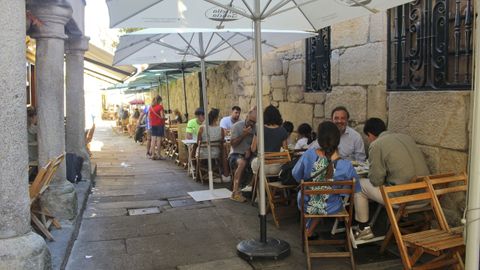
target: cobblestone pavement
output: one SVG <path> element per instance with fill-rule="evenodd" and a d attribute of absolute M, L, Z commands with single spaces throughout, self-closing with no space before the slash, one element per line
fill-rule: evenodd
<path fill-rule="evenodd" d="M 236 246 L 241 240 L 259 237 L 259 225 L 257 208 L 248 203 L 238 203 L 227 199 L 196 203 L 189 198 L 187 192 L 209 188 L 196 182 L 186 175 L 186 170 L 177 166 L 170 160 L 155 161 L 145 158 L 145 147 L 135 143 L 125 135 L 115 133 L 109 126 L 97 127 L 93 146 L 101 146 L 101 151 L 93 151 L 93 160 L 97 165 L 96 184 L 89 197 L 78 236 L 74 244 L 66 269 L 72 270 L 103 269 L 240 269 L 306 269 L 305 257 L 302 252 L 299 225 L 295 213 L 289 218 L 281 220 L 281 229 L 276 229 L 269 215 L 268 220 L 268 232 L 269 236 L 286 240 L 291 246 L 291 255 L 283 260 L 246 262 L 236 255 Z M 395 258 L 378 256 L 378 246 L 361 247 L 355 256 L 361 264 L 358 269 L 401 269 L 399 260 Z M 350 269 L 349 261 L 344 259 L 314 260 L 313 269 Z M 129 215 L 127 210 L 152 207 L 160 213 L 143 215 Z M 223 184 L 216 184 L 216 189 Z M 379 263 L 378 260 L 388 260 Z"/>

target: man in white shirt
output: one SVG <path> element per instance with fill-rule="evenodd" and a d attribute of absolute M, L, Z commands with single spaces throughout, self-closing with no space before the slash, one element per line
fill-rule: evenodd
<path fill-rule="evenodd" d="M 345 159 L 358 161 L 365 162 L 366 158 L 364 143 L 362 138 L 360 134 L 352 128 L 348 127 L 349 113 L 345 106 L 338 106 L 332 110 L 331 114 L 332 122 L 336 124 L 339 129 L 341 133 L 340 143 L 338 149 L 341 158 Z M 319 148 L 318 143 L 316 140 L 310 144 L 308 148 Z"/>
<path fill-rule="evenodd" d="M 241 108 L 238 106 L 233 106 L 232 109 L 231 115 L 229 116 L 223 117 L 220 122 L 220 127 L 224 129 L 225 132 L 230 131 L 233 125 L 234 124 L 240 120 L 240 118 Z"/>

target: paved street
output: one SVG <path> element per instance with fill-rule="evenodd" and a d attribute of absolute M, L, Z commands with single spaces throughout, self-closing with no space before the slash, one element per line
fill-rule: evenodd
<path fill-rule="evenodd" d="M 66 268 L 70 270 L 105 269 L 291 269 L 306 269 L 305 257 L 301 250 L 300 232 L 297 217 L 282 220 L 280 229 L 275 228 L 270 216 L 268 220 L 268 235 L 288 241 L 291 246 L 291 254 L 287 259 L 276 261 L 263 261 L 248 263 L 237 256 L 236 245 L 240 240 L 258 237 L 259 232 L 257 209 L 248 203 L 239 203 L 226 199 L 200 203 L 195 203 L 186 193 L 190 191 L 208 189 L 207 185 L 198 184 L 186 175 L 186 170 L 175 165 L 173 161 L 153 161 L 145 158 L 145 148 L 124 135 L 114 133 L 109 126 L 99 126 L 96 131 L 94 145 L 103 145 L 100 151 L 94 152 L 94 162 L 98 164 L 96 184 L 91 193 L 83 216 L 83 220 Z M 314 261 L 314 269 L 351 269 L 347 260 L 330 260 Z M 158 207 L 161 213 L 130 216 L 127 209 L 135 209 L 145 207 Z M 368 264 L 368 256 L 357 254 L 357 261 L 365 263 L 363 269 L 384 269 L 386 263 Z M 361 249 L 375 257 L 379 247 L 372 246 Z M 399 269 L 398 260 L 387 269 Z M 217 189 L 223 185 L 216 184 Z"/>

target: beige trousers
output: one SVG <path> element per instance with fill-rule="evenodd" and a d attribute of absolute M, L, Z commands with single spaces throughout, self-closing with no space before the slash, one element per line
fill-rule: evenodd
<path fill-rule="evenodd" d="M 361 188 L 361 192 L 357 192 L 354 196 L 355 214 L 355 220 L 359 222 L 364 223 L 368 222 L 369 218 L 369 199 L 373 200 L 383 205 L 384 203 L 379 187 L 376 187 L 371 184 L 370 180 L 365 178 L 361 178 L 360 181 Z"/>

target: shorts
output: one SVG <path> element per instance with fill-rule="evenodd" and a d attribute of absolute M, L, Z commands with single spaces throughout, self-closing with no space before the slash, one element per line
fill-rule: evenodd
<path fill-rule="evenodd" d="M 236 153 L 231 153 L 228 158 L 229 165 L 231 169 L 236 168 L 237 164 L 237 160 L 241 159 L 245 159 L 245 155 L 244 154 Z M 248 160 L 247 161 L 248 163 Z"/>
<path fill-rule="evenodd" d="M 152 126 L 151 129 L 151 136 L 159 137 L 163 137 L 165 132 L 164 131 L 164 126 L 162 125 L 160 126 Z"/>

